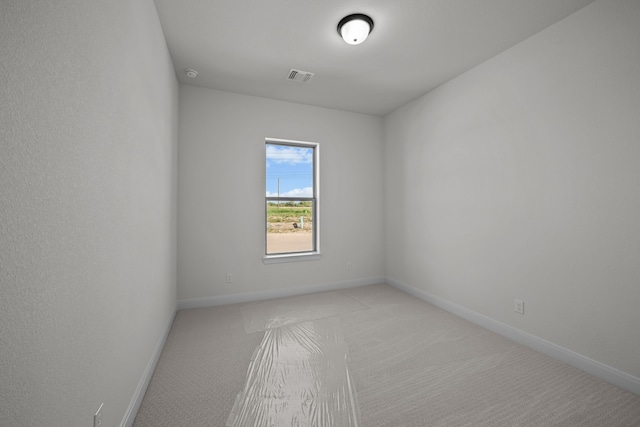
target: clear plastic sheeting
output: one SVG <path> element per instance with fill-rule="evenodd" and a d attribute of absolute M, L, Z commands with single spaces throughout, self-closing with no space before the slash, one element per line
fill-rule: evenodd
<path fill-rule="evenodd" d="M 336 316 L 323 319 L 304 322 L 267 330 L 249 365 L 245 388 L 237 397 L 226 426 L 231 427 L 352 427 L 359 425 L 359 408 L 347 365 L 347 349 L 343 336 L 340 321 Z"/>
<path fill-rule="evenodd" d="M 370 308 L 357 300 L 339 292 L 332 291 L 316 294 L 299 296 L 281 299 L 257 302 L 242 305 L 241 310 L 244 322 L 244 326 L 247 333 L 257 332 L 292 324 L 339 315 L 339 314 L 361 310 Z"/>

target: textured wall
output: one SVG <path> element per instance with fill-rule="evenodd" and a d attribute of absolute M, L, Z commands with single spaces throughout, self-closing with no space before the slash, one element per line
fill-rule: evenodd
<path fill-rule="evenodd" d="M 383 252 L 382 137 L 381 118 L 377 117 L 180 85 L 180 125 L 178 215 L 178 279 L 180 300 L 288 288 L 303 285 L 315 285 L 379 277 L 383 276 Z M 320 143 L 321 243 L 322 260 L 314 261 L 265 265 L 262 261 L 264 250 L 265 144 L 266 137 L 316 142 Z M 225 283 L 225 272 L 233 272 L 233 284 Z M 352 262 L 353 270 L 346 271 L 346 262 Z"/>
<path fill-rule="evenodd" d="M 104 402 L 104 426 L 119 426 L 154 348 L 175 307 L 175 226 L 177 111 L 177 84 L 153 1 L 3 0 L 0 6 L 0 426 L 90 426 L 94 411 Z"/>
<path fill-rule="evenodd" d="M 386 276 L 420 289 L 634 375 L 640 378 L 640 341 L 638 337 L 640 294 L 640 169 L 637 164 L 640 157 L 640 2 L 632 0 L 598 1 L 384 118 L 386 137 Z M 525 316 L 513 312 L 513 298 L 525 300 Z"/>

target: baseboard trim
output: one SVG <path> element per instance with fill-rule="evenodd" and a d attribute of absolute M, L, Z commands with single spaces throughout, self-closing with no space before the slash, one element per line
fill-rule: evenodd
<path fill-rule="evenodd" d="M 358 279 L 354 280 L 319 284 L 272 290 L 225 295 L 181 300 L 177 301 L 177 306 L 178 310 L 187 309 L 208 307 L 265 300 L 293 296 L 309 294 L 320 292 L 351 288 L 384 283 L 384 277 L 372 277 L 370 278 Z"/>
<path fill-rule="evenodd" d="M 635 394 L 640 395 L 640 379 L 610 366 L 525 332 L 454 303 L 393 279 L 386 277 L 385 283 L 443 309 L 469 321 L 542 353 L 575 367 Z"/>
<path fill-rule="evenodd" d="M 173 324 L 177 312 L 176 308 L 164 329 L 155 347 L 150 360 L 147 365 L 142 377 L 136 389 L 122 421 L 119 427 L 130 427 L 132 426 L 141 404 L 153 374 L 161 353 Z"/>

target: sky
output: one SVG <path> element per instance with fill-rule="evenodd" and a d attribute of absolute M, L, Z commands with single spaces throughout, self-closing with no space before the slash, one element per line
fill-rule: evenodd
<path fill-rule="evenodd" d="M 278 178 L 280 178 L 280 197 L 312 197 L 313 177 L 313 148 L 288 146 L 282 145 L 266 144 L 266 197 L 278 197 Z"/>

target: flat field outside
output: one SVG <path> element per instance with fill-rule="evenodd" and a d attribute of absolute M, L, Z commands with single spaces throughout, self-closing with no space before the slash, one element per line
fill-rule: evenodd
<path fill-rule="evenodd" d="M 271 203 L 267 205 L 267 253 L 270 254 L 292 252 L 303 252 L 313 250 L 313 237 L 312 232 L 313 218 L 312 207 L 308 204 L 295 204 L 279 205 Z"/>

